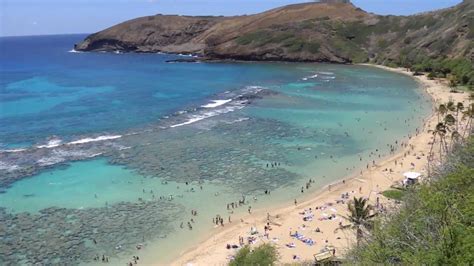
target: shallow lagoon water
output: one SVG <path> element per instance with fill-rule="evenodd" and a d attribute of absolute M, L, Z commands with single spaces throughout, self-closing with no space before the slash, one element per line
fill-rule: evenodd
<path fill-rule="evenodd" d="M 66 49 L 74 38 L 69 36 L 60 39 L 63 46 L 50 48 L 29 60 L 21 61 L 22 56 L 11 53 L 4 58 L 1 105 L 7 110 L 0 119 L 0 136 L 5 150 L 22 147 L 24 152 L 0 152 L 0 168 L 3 193 L 0 193 L 0 218 L 5 227 L 1 250 L 7 250 L 0 258 L 8 262 L 18 258 L 25 262 L 95 263 L 90 258 L 96 254 L 108 254 L 114 262 L 125 262 L 130 254 L 135 254 L 135 244 L 146 244 L 145 250 L 139 251 L 150 261 L 164 262 L 207 235 L 212 228 L 212 217 L 219 213 L 226 221 L 228 214 L 226 204 L 246 196 L 246 204 L 232 214 L 233 220 L 244 214 L 250 205 L 254 208 L 288 203 L 301 195 L 300 189 L 310 177 L 315 181 L 312 191 L 365 167 L 373 158 L 368 155 L 377 150 L 382 157 L 389 154 L 389 145 L 404 139 L 418 127 L 429 112 L 431 104 L 414 80 L 406 76 L 368 67 L 318 64 L 252 63 L 168 64 L 163 61 L 172 56 L 150 55 L 70 54 Z M 46 236 L 51 244 L 38 247 L 25 255 L 24 249 L 40 242 Z M 86 142 L 77 140 L 97 139 L 101 136 L 112 136 L 103 141 Z M 76 217 L 73 224 L 65 223 L 62 217 Z M 40 222 L 41 231 L 32 230 L 32 224 Z M 193 217 L 193 230 L 187 229 L 187 223 Z M 199 216 L 191 217 L 190 210 L 198 210 Z M 266 189 L 272 190 L 271 197 L 263 194 Z M 47 37 L 43 37 L 38 43 L 47 43 Z M 13 43 L 25 45 L 20 38 Z M 53 58 L 47 62 L 44 57 L 49 54 Z M 35 148 L 47 144 L 51 148 Z M 68 233 L 56 233 L 57 228 Z M 54 135 L 58 145 L 50 139 Z M 109 221 L 101 224 L 97 220 Z"/>

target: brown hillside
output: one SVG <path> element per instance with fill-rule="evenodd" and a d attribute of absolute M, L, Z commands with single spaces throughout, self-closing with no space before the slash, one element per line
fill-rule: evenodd
<path fill-rule="evenodd" d="M 319 61 L 346 63 L 371 61 L 381 63 L 398 62 L 423 56 L 432 57 L 446 56 L 451 58 L 460 57 L 473 59 L 474 49 L 473 41 L 474 31 L 474 1 L 468 0 L 452 8 L 411 16 L 380 16 L 368 13 L 343 0 L 334 0 L 323 3 L 308 3 L 285 6 L 254 15 L 231 17 L 199 17 L 158 15 L 131 20 L 117 25 L 87 37 L 84 41 L 76 46 L 77 50 L 92 51 L 108 51 L 119 50 L 129 52 L 153 52 L 194 53 L 210 58 L 252 60 Z"/>

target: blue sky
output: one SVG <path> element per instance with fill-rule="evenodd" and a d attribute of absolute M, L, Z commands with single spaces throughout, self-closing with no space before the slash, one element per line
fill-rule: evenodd
<path fill-rule="evenodd" d="M 75 33 L 88 33 L 95 32 L 123 21 L 140 16 L 151 15 L 159 13 L 166 14 L 201 15 L 235 15 L 257 13 L 271 8 L 293 3 L 306 2 L 303 0 L 0 0 L 0 36 Z M 462 1 L 460 0 L 351 0 L 354 4 L 367 11 L 382 14 L 405 15 L 452 6 Z"/>

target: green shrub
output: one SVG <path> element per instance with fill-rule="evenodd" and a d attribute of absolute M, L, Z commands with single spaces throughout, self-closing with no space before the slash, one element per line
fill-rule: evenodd
<path fill-rule="evenodd" d="M 402 200 L 405 194 L 406 193 L 402 190 L 394 189 L 390 190 L 387 190 L 382 192 L 382 196 L 383 195 L 388 198 L 396 200 Z"/>
<path fill-rule="evenodd" d="M 278 255 L 276 249 L 273 245 L 269 244 L 264 244 L 257 247 L 252 251 L 249 246 L 245 246 L 238 251 L 236 255 L 234 260 L 229 263 L 230 266 L 265 266 L 274 265 L 277 261 Z"/>
<path fill-rule="evenodd" d="M 433 59 L 426 57 L 419 57 L 412 60 L 415 61 L 412 67 L 412 71 L 425 72 L 430 72 L 430 76 L 433 77 L 445 78 L 448 74 L 452 75 L 454 79 L 458 81 L 460 85 L 474 85 L 474 68 L 470 60 L 465 58 L 445 59 Z M 402 62 L 398 62 L 399 64 Z"/>
<path fill-rule="evenodd" d="M 289 38 L 291 39 L 287 39 L 282 45 L 288 49 L 288 52 L 294 53 L 296 52 L 300 52 L 302 49 L 305 43 L 304 40 L 297 38 Z"/>
<path fill-rule="evenodd" d="M 377 46 L 382 49 L 386 48 L 387 46 L 388 48 L 389 43 L 384 39 L 379 39 L 377 43 Z"/>
<path fill-rule="evenodd" d="M 236 39 L 237 44 L 242 45 L 248 45 L 253 43 L 256 44 L 261 44 L 269 41 L 270 37 L 271 36 L 269 32 L 265 31 L 256 31 L 258 32 L 253 32 L 245 34 L 241 36 Z"/>
<path fill-rule="evenodd" d="M 240 45 L 244 45 L 261 46 L 266 44 L 273 43 L 278 44 L 284 42 L 289 39 L 293 39 L 295 38 L 294 34 L 285 32 L 260 31 L 256 31 L 258 32 L 253 32 L 245 34 L 241 36 L 236 39 L 236 43 Z"/>
<path fill-rule="evenodd" d="M 304 44 L 304 50 L 306 50 L 311 53 L 315 53 L 319 52 L 320 46 L 320 44 L 316 42 L 311 42 Z"/>

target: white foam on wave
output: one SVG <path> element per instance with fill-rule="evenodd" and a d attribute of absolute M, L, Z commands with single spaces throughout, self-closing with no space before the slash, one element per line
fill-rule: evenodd
<path fill-rule="evenodd" d="M 316 74 L 306 77 L 302 78 L 303 81 L 307 81 L 309 79 L 313 79 L 318 77 L 318 74 Z"/>
<path fill-rule="evenodd" d="M 4 150 L 0 150 L 0 152 L 10 153 L 21 152 L 27 150 L 23 148 L 19 148 L 17 149 L 12 149 Z"/>
<path fill-rule="evenodd" d="M 318 73 L 324 75 L 334 75 L 334 73 L 332 72 L 319 71 Z"/>
<path fill-rule="evenodd" d="M 199 56 L 192 54 L 185 54 L 179 53 L 178 56 L 189 57 L 196 58 L 200 57 Z"/>
<path fill-rule="evenodd" d="M 253 85 L 251 86 L 246 86 L 244 90 L 245 91 L 252 90 L 256 93 L 257 93 L 265 89 L 265 88 L 261 86 L 257 86 Z"/>
<path fill-rule="evenodd" d="M 200 107 L 207 108 L 214 108 L 225 104 L 232 101 L 232 99 L 226 99 L 224 100 L 212 100 L 212 103 L 207 104 Z"/>
<path fill-rule="evenodd" d="M 215 108 L 210 111 L 202 113 L 192 115 L 188 116 L 190 118 L 184 122 L 170 126 L 170 128 L 173 128 L 191 124 L 208 118 L 227 113 L 232 112 L 244 108 L 247 100 L 240 100 L 234 103 L 233 99 L 227 99 L 223 100 L 212 100 L 212 103 L 200 107 L 209 108 Z M 260 92 L 265 89 L 265 87 L 259 86 L 247 86 L 242 90 L 242 94 L 237 95 L 233 98 L 241 97 L 248 93 L 256 94 Z M 222 105 L 229 103 L 226 107 Z M 216 108 L 216 107 L 223 106 L 222 108 Z"/>
<path fill-rule="evenodd" d="M 48 166 L 63 162 L 66 160 L 64 157 L 56 156 L 51 156 L 53 157 L 42 158 L 38 159 L 37 162 L 40 166 Z"/>
<path fill-rule="evenodd" d="M 10 164 L 5 162 L 0 161 L 0 170 L 7 170 L 5 171 L 10 172 L 16 170 L 20 168 L 19 166 L 14 164 Z"/>
<path fill-rule="evenodd" d="M 49 140 L 47 144 L 43 145 L 38 145 L 37 148 L 52 148 L 60 146 L 62 142 L 62 140 L 58 139 L 51 139 L 53 140 Z"/>
<path fill-rule="evenodd" d="M 173 128 L 191 124 L 202 120 L 216 116 L 222 114 L 228 113 L 237 110 L 241 109 L 245 106 L 241 105 L 232 105 L 234 106 L 229 106 L 225 108 L 211 111 L 196 115 L 194 115 L 190 116 L 190 119 L 184 122 L 170 126 L 170 128 Z"/>
<path fill-rule="evenodd" d="M 82 51 L 78 51 L 74 49 L 71 50 L 67 52 L 72 53 L 84 53 Z"/>
<path fill-rule="evenodd" d="M 186 125 L 191 124 L 193 123 L 204 119 L 208 117 L 203 116 L 201 117 L 197 116 L 193 118 L 192 118 L 185 122 L 169 126 L 171 127 L 169 128 L 173 128 Z"/>
<path fill-rule="evenodd" d="M 103 141 L 117 139 L 123 137 L 120 135 L 104 135 L 106 136 L 101 136 L 94 138 L 86 138 L 77 140 L 70 142 L 64 144 L 66 145 L 70 145 L 83 144 L 91 142 Z M 47 144 L 41 145 L 36 146 L 36 148 L 45 148 L 49 149 L 58 147 L 62 145 L 63 145 L 62 140 L 58 139 L 52 139 L 47 142 Z M 14 150 L 6 150 L 3 152 L 17 152 L 27 150 L 25 149 L 18 149 Z"/>
<path fill-rule="evenodd" d="M 106 136 L 101 136 L 94 138 L 87 138 L 81 139 L 67 143 L 67 145 L 71 145 L 82 144 L 92 142 L 102 141 L 109 140 L 117 139 L 123 137 L 120 135 L 104 135 Z"/>
<path fill-rule="evenodd" d="M 257 94 L 267 88 L 260 86 L 246 86 L 242 91 L 245 93 L 237 95 L 239 96 L 237 97 L 241 97 L 245 95 L 243 94 L 249 93 Z M 244 103 L 244 101 L 240 102 L 243 103 Z"/>
<path fill-rule="evenodd" d="M 227 121 L 224 123 L 231 124 L 237 123 L 241 122 L 246 121 L 250 119 L 249 117 L 241 117 L 243 118 L 239 118 L 231 121 Z"/>
<path fill-rule="evenodd" d="M 322 76 L 321 79 L 327 80 L 331 80 L 337 78 L 334 76 Z"/>
<path fill-rule="evenodd" d="M 95 157 L 102 154 L 103 153 L 91 153 L 90 151 L 74 150 L 67 150 L 55 149 L 46 157 L 41 158 L 36 161 L 37 164 L 41 166 L 48 166 L 53 165 L 70 160 L 70 159 L 85 158 L 90 158 Z"/>

